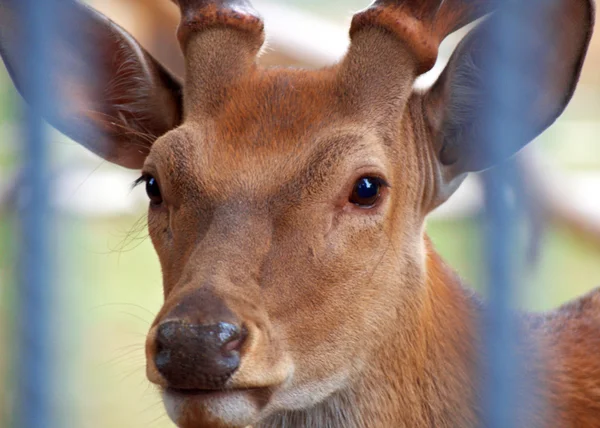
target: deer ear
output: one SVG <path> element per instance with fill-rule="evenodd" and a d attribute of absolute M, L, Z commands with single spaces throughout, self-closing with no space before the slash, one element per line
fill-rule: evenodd
<path fill-rule="evenodd" d="M 182 115 L 182 97 L 181 84 L 140 46 L 128 33 L 104 16 L 82 4 L 70 0 L 56 3 L 61 10 L 56 11 L 56 37 L 52 39 L 50 62 L 54 69 L 55 80 L 52 87 L 55 103 L 53 107 L 41 112 L 48 122 L 62 132 L 108 161 L 130 168 L 141 168 L 154 140 L 180 123 Z M 24 98 L 28 101 L 28 88 L 25 82 L 28 64 L 26 60 L 28 53 L 21 50 L 27 27 L 20 14 L 19 0 L 0 0 L 0 53 L 17 88 Z"/>
<path fill-rule="evenodd" d="M 494 48 L 486 44 L 490 30 L 496 19 L 507 19 L 508 11 L 498 12 L 489 17 L 469 33 L 458 46 L 441 76 L 424 98 L 426 116 L 433 132 L 434 146 L 447 182 L 470 172 L 484 170 L 512 156 L 553 123 L 563 111 L 574 93 L 592 33 L 594 17 L 593 5 L 587 0 L 556 0 L 548 14 L 539 14 L 528 16 L 522 13 L 516 15 L 525 29 L 526 36 L 514 41 L 524 50 L 522 63 L 514 65 L 526 83 L 525 88 L 511 105 L 498 105 L 507 120 L 524 124 L 524 132 L 515 140 L 505 141 L 500 158 L 492 156 L 486 145 L 485 129 L 481 124 L 481 114 L 494 83 L 486 58 Z"/>

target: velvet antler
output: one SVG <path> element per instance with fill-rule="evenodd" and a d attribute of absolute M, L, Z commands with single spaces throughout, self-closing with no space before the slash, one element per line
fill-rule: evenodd
<path fill-rule="evenodd" d="M 418 63 L 417 71 L 420 75 L 432 68 L 436 60 L 439 46 L 446 36 L 492 11 L 500 0 L 377 0 L 370 7 L 354 16 L 350 32 L 351 36 L 366 27 L 379 27 L 387 30 L 406 42 L 407 46 L 414 52 Z"/>
<path fill-rule="evenodd" d="M 173 0 L 181 9 L 181 20 L 178 30 L 178 36 L 186 61 L 186 81 L 184 101 L 186 113 L 192 110 L 210 113 L 223 101 L 223 89 L 238 77 L 246 73 L 255 63 L 257 54 L 264 42 L 264 24 L 247 0 Z"/>
<path fill-rule="evenodd" d="M 178 31 L 178 37 L 183 47 L 192 33 L 196 33 L 212 27 L 228 27 L 249 33 L 255 37 L 262 44 L 264 26 L 262 21 L 249 2 L 244 0 L 172 0 L 180 7 L 181 13 L 181 22 Z"/>

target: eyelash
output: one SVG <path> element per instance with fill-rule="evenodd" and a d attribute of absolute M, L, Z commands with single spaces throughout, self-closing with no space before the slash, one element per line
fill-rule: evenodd
<path fill-rule="evenodd" d="M 141 177 L 136 180 L 132 183 L 131 184 L 131 188 L 134 189 L 146 181 L 146 176 L 142 175 Z"/>
<path fill-rule="evenodd" d="M 142 175 L 131 184 L 131 189 L 134 189 L 147 181 L 148 177 L 147 175 Z"/>

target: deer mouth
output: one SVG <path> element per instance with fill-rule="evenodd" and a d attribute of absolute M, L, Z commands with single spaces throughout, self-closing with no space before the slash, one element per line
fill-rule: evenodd
<path fill-rule="evenodd" d="M 225 397 L 229 394 L 240 393 L 246 392 L 250 394 L 259 392 L 263 394 L 267 392 L 269 388 L 231 388 L 214 390 L 202 389 L 185 389 L 168 387 L 164 389 L 163 394 L 169 394 L 181 398 L 197 398 L 201 399 L 204 398 Z"/>
<path fill-rule="evenodd" d="M 172 394 L 172 395 L 184 398 L 187 397 L 209 397 L 213 395 L 225 394 L 232 391 L 230 390 L 214 390 L 192 389 L 168 388 L 164 392 L 168 394 Z"/>
<path fill-rule="evenodd" d="M 273 391 L 271 388 L 234 388 L 214 390 L 165 388 L 162 393 L 163 402 L 168 415 L 175 424 L 182 428 L 206 426 L 245 427 L 254 423 L 259 419 L 259 415 L 269 401 Z"/>

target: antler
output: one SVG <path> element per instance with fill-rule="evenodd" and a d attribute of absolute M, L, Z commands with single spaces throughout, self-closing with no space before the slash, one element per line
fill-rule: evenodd
<path fill-rule="evenodd" d="M 437 58 L 439 46 L 446 36 L 492 11 L 501 0 L 376 0 L 370 7 L 354 16 L 350 31 L 351 37 L 364 28 L 371 27 L 379 27 L 385 29 L 406 42 L 407 47 L 413 51 L 418 62 L 417 72 L 421 74 L 431 69 Z"/>
<path fill-rule="evenodd" d="M 222 89 L 254 65 L 259 51 L 264 42 L 264 24 L 248 0 L 173 0 L 181 9 L 181 21 L 177 33 L 179 41 L 185 56 L 187 81 L 185 86 L 184 103 L 186 114 L 191 110 L 201 109 L 205 112 L 216 107 L 222 101 L 223 95 Z"/>
<path fill-rule="evenodd" d="M 229 27 L 250 33 L 260 40 L 260 45 L 262 45 L 264 26 L 263 22 L 247 0 L 172 0 L 180 7 L 181 13 L 181 22 L 178 31 L 178 36 L 180 43 L 184 46 L 191 33 L 199 32 L 211 27 L 218 27 L 216 26 Z"/>

